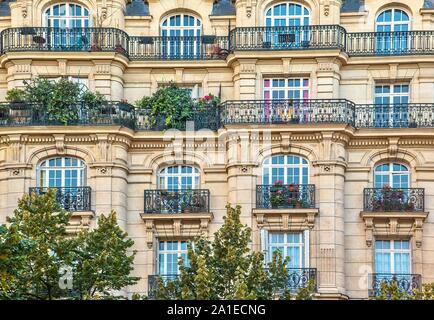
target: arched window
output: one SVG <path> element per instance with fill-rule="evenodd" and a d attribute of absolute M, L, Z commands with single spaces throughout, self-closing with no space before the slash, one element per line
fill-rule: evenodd
<path fill-rule="evenodd" d="M 377 166 L 374 171 L 374 188 L 382 188 L 386 186 L 393 188 L 400 188 L 404 189 L 409 188 L 409 179 L 410 175 L 407 167 L 401 164 L 397 163 L 388 163 L 382 164 Z"/>
<path fill-rule="evenodd" d="M 160 189 L 175 190 L 198 189 L 200 185 L 200 174 L 199 169 L 195 167 L 182 165 L 172 166 L 166 167 L 161 170 L 158 175 L 158 185 Z"/>
<path fill-rule="evenodd" d="M 410 17 L 406 12 L 400 9 L 392 8 L 381 12 L 376 19 L 376 24 L 375 28 L 377 33 L 376 40 L 377 53 L 381 53 L 388 54 L 396 52 L 401 52 L 407 49 L 409 40 L 407 31 L 410 31 Z"/>
<path fill-rule="evenodd" d="M 308 161 L 300 156 L 290 155 L 275 155 L 264 160 L 263 166 L 263 185 L 272 185 L 279 181 L 280 181 L 284 184 L 308 184 L 309 178 L 309 168 Z"/>
<path fill-rule="evenodd" d="M 200 54 L 200 40 L 202 29 L 202 25 L 200 19 L 188 14 L 182 13 L 170 16 L 164 19 L 161 24 L 161 36 L 163 37 L 162 44 L 162 51 L 163 55 L 176 57 L 183 56 L 189 56 L 193 57 Z"/>
<path fill-rule="evenodd" d="M 90 18 L 88 9 L 78 4 L 70 3 L 59 3 L 61 4 L 56 4 L 48 8 L 45 12 L 45 22 L 47 27 L 64 28 L 84 28 L 90 26 Z"/>
<path fill-rule="evenodd" d="M 304 6 L 300 4 L 289 2 L 284 2 L 282 3 L 276 4 L 267 9 L 265 13 L 265 26 L 269 27 L 284 26 L 305 26 L 309 25 L 310 21 L 310 14 L 309 9 Z"/>
<path fill-rule="evenodd" d="M 59 188 L 62 187 L 80 187 L 85 185 L 86 173 L 86 167 L 84 162 L 80 159 L 68 157 L 56 157 L 44 161 L 37 167 L 37 180 L 39 187 Z"/>

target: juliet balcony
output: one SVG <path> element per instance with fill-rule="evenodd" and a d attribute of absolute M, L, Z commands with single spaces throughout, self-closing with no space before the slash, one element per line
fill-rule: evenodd
<path fill-rule="evenodd" d="M 423 188 L 394 188 L 385 187 L 381 188 L 364 188 L 364 212 L 424 212 L 424 199 L 425 197 Z"/>
<path fill-rule="evenodd" d="M 181 237 L 195 237 L 208 232 L 208 225 L 213 218 L 213 214 L 210 210 L 210 191 L 206 189 L 189 189 L 185 190 L 144 190 L 144 212 L 140 214 L 147 227 L 147 232 L 148 246 L 152 247 L 153 243 L 152 240 L 154 235 L 160 238 Z"/>
<path fill-rule="evenodd" d="M 403 274 L 381 273 L 368 274 L 368 282 L 369 286 L 368 291 L 368 297 L 378 297 L 381 293 L 381 285 L 384 283 L 389 285 L 396 284 L 399 290 L 408 294 L 408 295 L 412 295 L 415 289 L 420 289 L 422 282 L 422 278 L 420 274 Z"/>
<path fill-rule="evenodd" d="M 270 228 L 289 229 L 293 228 L 310 229 L 314 227 L 315 217 L 320 212 L 315 206 L 315 185 L 309 184 L 281 184 L 279 181 L 272 185 L 256 185 L 256 206 L 253 210 L 253 214 L 256 218 L 259 227 L 266 226 Z"/>
<path fill-rule="evenodd" d="M 82 230 L 89 229 L 90 224 L 90 220 L 94 217 L 94 213 L 91 209 L 91 193 L 92 191 L 90 187 L 84 186 L 86 187 L 53 187 L 56 193 L 56 200 L 62 209 L 71 212 L 70 222 L 66 228 L 66 232 L 74 234 Z M 35 193 L 39 195 L 45 194 L 50 189 L 45 187 L 32 187 L 28 189 L 30 194 Z"/>

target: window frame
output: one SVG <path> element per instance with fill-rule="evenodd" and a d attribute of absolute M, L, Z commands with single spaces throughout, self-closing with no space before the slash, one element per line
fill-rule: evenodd
<path fill-rule="evenodd" d="M 198 167 L 192 165 L 188 165 L 183 164 L 179 165 L 172 165 L 166 166 L 162 168 L 158 171 L 157 178 L 157 185 L 158 189 L 167 190 L 193 190 L 200 189 L 201 181 L 201 173 Z M 168 182 L 169 178 L 174 178 L 178 176 L 178 186 L 176 189 L 166 187 L 170 184 Z M 182 188 L 182 178 L 192 178 L 191 188 Z M 182 170 L 183 167 L 187 167 L 192 168 L 192 172 L 187 172 L 183 173 Z M 170 172 L 172 173 L 167 172 L 170 168 L 174 168 L 176 167 L 178 168 L 177 172 Z M 164 179 L 164 183 L 161 183 L 162 179 Z"/>
<path fill-rule="evenodd" d="M 157 274 L 163 276 L 170 276 L 179 275 L 179 268 L 178 264 L 179 258 L 185 255 L 186 259 L 185 260 L 185 265 L 189 265 L 188 258 L 188 240 L 160 240 L 159 238 L 158 242 L 157 251 Z M 177 273 L 168 273 L 168 258 L 167 260 L 168 255 L 172 255 L 176 253 L 176 259 Z M 178 247 L 174 250 L 167 249 L 169 243 L 176 243 Z M 162 264 L 160 259 L 160 255 L 164 255 L 164 261 Z M 164 243 L 163 249 L 160 249 L 160 243 Z M 187 248 L 182 249 L 182 244 L 185 243 Z M 163 270 L 164 273 L 159 272 Z"/>
<path fill-rule="evenodd" d="M 291 231 L 271 230 L 267 230 L 267 232 L 262 236 L 267 238 L 265 239 L 260 239 L 266 243 L 265 250 L 266 263 L 271 262 L 273 257 L 273 252 L 272 247 L 283 247 L 282 257 L 285 259 L 288 255 L 287 254 L 287 248 L 299 248 L 300 250 L 299 256 L 300 266 L 293 266 L 289 265 L 288 268 L 293 268 L 298 269 L 309 268 L 310 265 L 309 256 L 310 255 L 309 248 L 310 243 L 309 238 L 310 235 L 309 230 L 298 231 Z M 272 235 L 276 234 L 284 234 L 284 242 L 280 243 L 277 242 L 275 243 L 272 242 Z M 298 234 L 300 237 L 300 242 L 291 242 L 287 241 L 290 234 Z M 289 263 L 291 264 L 291 259 Z"/>
<path fill-rule="evenodd" d="M 263 78 L 262 85 L 262 96 L 265 101 L 282 100 L 309 100 L 311 93 L 310 91 L 311 81 L 309 77 L 301 77 L 281 78 L 277 78 L 267 77 Z M 283 91 L 285 97 L 273 99 L 273 92 L 277 92 L 279 91 Z M 297 92 L 300 94 L 300 98 L 289 98 L 291 90 L 293 93 Z M 284 86 L 274 86 L 274 81 L 280 82 L 283 80 L 284 82 Z M 292 81 L 300 81 L 300 86 L 291 86 L 290 83 Z M 307 98 L 303 97 L 307 90 Z M 266 86 L 266 81 L 269 81 L 269 86 Z M 307 85 L 305 85 L 305 81 L 307 81 Z M 268 93 L 268 98 L 267 95 L 267 91 Z"/>
<path fill-rule="evenodd" d="M 409 266 L 408 270 L 409 270 L 408 274 L 412 274 L 412 247 L 410 239 L 382 239 L 380 238 L 375 240 L 374 249 L 374 269 L 377 274 L 377 252 L 382 253 L 388 253 L 390 256 L 390 274 L 398 274 L 395 269 L 396 269 L 395 262 L 395 255 L 398 254 L 408 253 L 409 261 Z M 408 249 L 396 249 L 394 243 L 398 241 L 403 242 L 408 242 Z M 385 241 L 389 242 L 389 249 L 377 249 L 377 241 Z"/>
<path fill-rule="evenodd" d="M 408 11 L 403 8 L 395 7 L 391 7 L 393 8 L 385 8 L 385 9 L 378 12 L 375 17 L 375 25 L 374 23 L 375 32 L 405 32 L 403 31 L 396 31 L 395 29 L 395 25 L 404 24 L 406 24 L 408 28 L 409 29 L 405 31 L 411 31 L 412 17 L 412 16 Z M 394 17 L 395 13 L 395 11 L 401 11 L 405 13 L 407 15 L 408 19 L 407 23 L 404 23 L 407 21 L 395 21 Z M 391 20 L 386 22 L 379 22 L 378 20 L 379 18 L 382 14 L 388 12 L 386 11 L 391 11 Z M 392 30 L 388 31 L 378 31 L 378 26 L 390 26 Z"/>
<path fill-rule="evenodd" d="M 285 20 L 284 26 L 291 26 L 288 21 L 291 19 L 300 19 L 301 23 L 295 26 L 309 26 L 311 23 L 311 11 L 309 7 L 297 2 L 289 1 L 284 1 L 275 3 L 267 7 L 264 11 L 264 26 L 269 27 L 277 27 L 281 25 L 276 25 L 276 19 Z M 274 8 L 284 4 L 286 5 L 286 15 L 274 15 Z M 300 6 L 302 10 L 300 15 L 293 15 L 289 14 L 289 9 L 291 5 Z M 271 22 L 270 25 L 267 25 L 267 19 L 270 19 Z M 268 11 L 272 11 L 270 16 L 267 15 Z M 305 24 L 305 21 L 306 17 L 309 23 Z M 305 8 L 308 12 L 307 16 L 305 13 Z"/>
<path fill-rule="evenodd" d="M 310 178 L 310 165 L 308 159 L 302 156 L 294 154 L 278 154 L 267 157 L 263 162 L 262 165 L 262 176 L 261 180 L 263 185 L 273 185 L 273 169 L 283 169 L 284 173 L 282 182 L 285 184 L 294 184 L 305 185 L 309 184 Z M 299 177 L 298 182 L 292 181 L 288 181 L 288 169 L 299 169 Z M 282 156 L 284 157 L 284 164 L 273 164 L 271 159 Z M 300 159 L 298 164 L 294 164 L 289 163 L 289 157 L 296 157 Z M 303 183 L 303 169 L 307 168 L 306 183 Z M 268 170 L 268 184 L 265 180 L 266 174 L 266 170 Z M 303 164 L 303 160 L 307 162 Z"/>
<path fill-rule="evenodd" d="M 65 21 L 65 27 L 60 26 L 55 28 L 69 29 L 76 28 L 87 28 L 92 26 L 92 21 L 90 11 L 87 7 L 82 4 L 74 2 L 58 2 L 60 3 L 55 3 L 45 9 L 43 15 L 44 19 L 43 20 L 45 27 L 54 27 L 52 20 L 56 19 Z M 82 15 L 77 16 L 71 15 L 71 6 L 69 5 L 74 5 L 74 10 L 77 6 L 81 8 Z M 59 12 L 62 5 L 65 5 L 65 15 L 54 15 L 54 8 L 59 5 Z M 72 25 L 73 21 L 81 21 L 82 27 L 76 27 Z M 84 13 L 87 12 L 87 15 Z"/>
<path fill-rule="evenodd" d="M 386 163 L 381 163 L 377 165 L 374 167 L 373 176 L 373 184 L 374 188 L 383 188 L 384 186 L 385 185 L 379 186 L 376 185 L 376 179 L 377 175 L 385 176 L 386 175 L 389 177 L 389 186 L 394 189 L 393 182 L 393 177 L 398 175 L 402 175 L 406 174 L 408 183 L 406 188 L 411 188 L 411 177 L 410 170 L 408 166 L 402 163 L 398 162 L 384 162 Z M 386 164 L 390 165 L 389 166 L 389 170 L 387 171 L 378 171 L 381 173 L 377 173 L 377 168 Z M 397 171 L 393 168 L 395 164 L 398 165 L 405 167 L 408 171 Z M 404 187 L 397 187 L 399 188 L 403 188 L 404 190 Z M 387 172 L 387 174 L 382 173 Z"/>
<path fill-rule="evenodd" d="M 86 172 L 87 167 L 85 162 L 79 158 L 73 157 L 51 157 L 40 162 L 37 167 L 37 187 L 56 188 L 55 186 L 50 186 L 50 171 L 60 171 L 61 176 L 60 178 L 61 182 L 61 186 L 56 186 L 62 188 L 69 187 L 65 185 L 66 178 L 65 174 L 67 170 L 77 171 L 77 186 L 72 186 L 72 188 L 77 187 L 81 187 L 86 186 Z M 65 166 L 66 159 L 77 160 L 77 166 Z M 55 166 L 49 166 L 50 159 L 56 161 L 57 159 L 61 159 L 61 166 L 53 165 Z M 46 172 L 44 178 L 42 172 Z M 44 166 L 45 163 L 48 166 Z M 43 180 L 46 180 L 42 183 L 42 182 Z"/>

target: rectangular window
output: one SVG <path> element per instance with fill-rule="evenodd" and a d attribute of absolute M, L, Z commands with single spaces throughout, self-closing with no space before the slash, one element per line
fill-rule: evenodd
<path fill-rule="evenodd" d="M 268 237 L 268 261 L 271 261 L 273 256 L 273 252 L 277 251 L 281 251 L 283 258 L 289 257 L 290 259 L 288 266 L 290 268 L 303 268 L 307 265 L 305 254 L 306 256 L 305 243 L 305 234 L 302 232 L 296 232 L 298 233 L 290 232 L 286 233 L 280 232 L 269 232 Z"/>
<path fill-rule="evenodd" d="M 182 257 L 186 266 L 188 266 L 187 245 L 187 241 L 159 241 L 158 254 L 158 274 L 166 276 L 175 275 L 179 274 L 179 270 L 178 261 L 180 257 Z"/>
<path fill-rule="evenodd" d="M 410 242 L 407 240 L 375 240 L 375 273 L 390 274 L 411 274 L 411 261 Z"/>
<path fill-rule="evenodd" d="M 263 82 L 263 96 L 264 100 L 289 99 L 298 100 L 309 99 L 309 78 L 292 78 L 288 79 L 282 78 L 266 78 Z"/>
<path fill-rule="evenodd" d="M 375 126 L 378 127 L 407 127 L 409 118 L 408 113 L 408 104 L 410 101 L 410 89 L 409 84 L 386 84 L 384 85 L 376 85 L 375 88 L 374 100 L 375 108 L 374 112 Z"/>

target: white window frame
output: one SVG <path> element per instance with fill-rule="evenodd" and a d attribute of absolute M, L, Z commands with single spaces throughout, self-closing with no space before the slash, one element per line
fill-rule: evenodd
<path fill-rule="evenodd" d="M 261 248 L 264 253 L 265 259 L 265 263 L 271 262 L 273 257 L 273 253 L 270 247 L 283 247 L 283 258 L 286 258 L 287 254 L 286 253 L 288 247 L 298 247 L 301 249 L 299 258 L 302 264 L 297 268 L 309 268 L 310 263 L 309 259 L 310 253 L 309 249 L 310 247 L 310 242 L 309 240 L 310 234 L 309 230 L 306 230 L 299 232 L 274 231 L 274 230 L 261 229 Z M 287 239 L 287 234 L 297 234 L 297 233 L 301 235 L 301 242 L 296 245 L 292 243 L 285 242 L 280 244 L 271 242 L 271 238 L 272 234 L 284 234 L 284 239 Z"/>
<path fill-rule="evenodd" d="M 411 97 L 411 88 L 410 83 L 402 83 L 386 84 L 376 83 L 374 89 L 374 102 L 377 97 L 384 98 L 388 97 L 389 99 L 389 105 L 393 105 L 394 104 L 393 99 L 395 97 L 408 97 L 408 103 L 410 103 Z M 380 87 L 384 87 L 388 86 L 390 88 L 389 93 L 381 93 L 377 94 L 376 92 L 376 88 L 382 86 Z M 395 88 L 399 86 L 404 86 L 408 86 L 408 92 L 405 93 L 401 92 L 395 92 Z"/>
<path fill-rule="evenodd" d="M 86 28 L 85 24 L 88 23 L 88 27 L 92 26 L 91 25 L 91 18 L 90 14 L 89 9 L 81 4 L 72 2 L 59 2 L 61 3 L 56 3 L 52 5 L 44 11 L 44 18 L 43 20 L 46 27 L 53 27 L 52 23 L 51 21 L 55 19 L 64 20 L 65 22 L 66 28 L 74 28 L 72 21 L 82 20 L 82 28 Z M 81 7 L 82 15 L 78 16 L 71 15 L 70 9 L 70 5 L 78 6 Z M 53 14 L 55 6 L 61 6 L 65 4 L 65 15 L 60 15 L 54 16 Z M 87 12 L 87 15 L 84 13 Z"/>
<path fill-rule="evenodd" d="M 380 239 L 376 239 L 376 241 L 385 241 L 389 241 L 390 244 L 389 249 L 377 249 L 375 241 L 374 254 L 374 264 L 375 262 L 374 269 L 376 273 L 376 269 L 377 271 L 376 264 L 377 263 L 375 260 L 377 252 L 382 253 L 388 253 L 390 256 L 390 273 L 392 274 L 396 274 L 395 267 L 395 254 L 398 253 L 408 253 L 409 255 L 409 274 L 413 273 L 412 272 L 412 250 L 411 241 L 407 239 L 398 240 Z M 406 241 L 410 244 L 408 249 L 395 249 L 395 241 Z"/>
<path fill-rule="evenodd" d="M 267 19 L 271 19 L 271 27 L 276 26 L 275 21 L 277 19 L 282 20 L 280 19 L 285 19 L 285 25 L 290 27 L 289 23 L 289 19 L 300 19 L 301 21 L 300 26 L 305 26 L 304 21 L 306 17 L 307 19 L 308 17 L 308 23 L 306 26 L 311 24 L 311 11 L 308 7 L 303 5 L 304 4 L 289 1 L 285 1 L 283 2 L 276 3 L 266 8 L 265 12 L 264 13 L 264 24 L 266 27 L 267 23 Z M 274 7 L 278 6 L 283 4 L 286 4 L 286 15 L 274 15 Z M 301 8 L 301 15 L 296 15 L 298 14 L 293 15 L 289 14 L 289 9 L 290 5 L 294 5 L 302 7 Z M 271 15 L 267 15 L 267 14 L 270 9 L 271 11 Z M 305 13 L 304 13 L 306 8 L 308 12 L 307 16 Z"/>
<path fill-rule="evenodd" d="M 309 184 L 309 178 L 310 180 L 309 173 L 309 161 L 305 158 L 301 156 L 297 155 L 290 154 L 286 155 L 282 154 L 278 154 L 266 158 L 263 163 L 262 168 L 262 183 L 265 185 L 272 185 L 272 170 L 276 168 L 283 168 L 284 174 L 283 184 Z M 288 177 L 287 170 L 289 168 L 295 169 L 298 168 L 299 170 L 299 182 L 292 181 L 288 181 Z M 284 157 L 284 164 L 272 164 L 272 158 L 282 156 Z M 297 157 L 300 159 L 299 164 L 292 164 L 288 163 L 289 156 Z M 306 183 L 303 183 L 303 168 L 307 168 L 307 179 Z M 268 184 L 264 180 L 266 171 L 268 171 Z M 302 163 L 304 159 L 307 163 Z"/>
<path fill-rule="evenodd" d="M 49 171 L 61 171 L 61 187 L 65 187 L 65 172 L 68 170 L 72 170 L 77 171 L 77 187 L 85 186 L 86 180 L 86 165 L 84 161 L 80 159 L 72 157 L 52 157 L 41 162 L 37 167 L 37 183 L 38 187 L 49 187 Z M 73 159 L 77 160 L 77 166 L 65 166 L 65 159 Z M 55 160 L 57 159 L 61 159 L 61 166 L 49 166 L 49 160 Z M 42 175 L 43 170 L 45 173 L 44 181 L 42 181 Z"/>
<path fill-rule="evenodd" d="M 401 8 L 388 8 L 386 9 L 381 11 L 376 15 L 375 20 L 375 30 L 376 32 L 380 32 L 382 31 L 378 31 L 378 26 L 388 26 L 392 27 L 390 32 L 394 32 L 395 30 L 395 26 L 398 25 L 402 25 L 406 24 L 409 32 L 411 29 L 411 23 L 412 19 L 410 14 L 405 10 Z M 394 16 L 395 11 L 401 11 L 405 13 L 408 17 L 409 21 L 395 21 Z M 378 21 L 380 15 L 390 10 L 391 12 L 391 21 Z"/>
<path fill-rule="evenodd" d="M 396 176 L 403 175 L 407 175 L 408 183 L 407 188 L 411 188 L 411 180 L 410 171 L 408 167 L 408 166 L 398 162 L 389 162 L 385 163 L 381 163 L 374 167 L 374 177 L 373 183 L 375 187 L 376 181 L 376 176 L 389 176 L 389 184 L 392 189 L 393 187 L 393 177 Z M 406 171 L 395 171 L 393 167 L 394 167 L 395 164 L 403 166 L 408 170 Z M 378 171 L 377 173 L 377 168 L 386 164 L 390 165 L 389 166 L 389 170 L 387 171 Z M 383 186 L 378 187 L 382 189 Z"/>
<path fill-rule="evenodd" d="M 278 91 L 284 91 L 284 98 L 278 98 L 277 100 L 281 99 L 285 100 L 290 99 L 289 94 L 290 91 L 298 91 L 300 94 L 300 100 L 307 100 L 303 96 L 304 91 L 306 91 L 307 89 L 308 95 L 307 99 L 310 99 L 311 92 L 310 91 L 310 87 L 311 83 L 310 78 L 306 77 L 286 78 L 267 78 L 269 77 L 263 79 L 262 85 L 263 89 L 262 91 L 263 99 L 266 100 L 265 94 L 268 90 L 269 94 L 269 101 L 273 101 L 273 92 Z M 279 81 L 284 80 L 284 87 L 273 87 L 273 80 Z M 293 81 L 300 80 L 300 86 L 289 86 L 290 80 L 295 80 Z M 265 86 L 265 81 L 270 81 L 270 86 L 268 87 Z M 304 86 L 304 81 L 307 80 L 309 85 Z"/>
<path fill-rule="evenodd" d="M 158 240 L 157 255 L 157 274 L 160 275 L 178 275 L 179 273 L 179 267 L 177 264 L 177 274 L 169 273 L 168 272 L 167 256 L 173 254 L 177 254 L 176 264 L 177 263 L 178 263 L 180 257 L 181 257 L 184 253 L 188 260 L 188 241 L 186 240 Z M 173 242 L 177 243 L 177 249 L 175 250 L 169 250 L 168 251 L 167 246 L 169 242 L 173 243 Z M 161 270 L 160 254 L 164 255 L 163 272 L 160 272 Z M 160 244 L 164 242 L 164 248 L 162 251 L 160 248 Z M 182 249 L 182 243 L 186 243 L 186 249 Z"/>
<path fill-rule="evenodd" d="M 181 185 L 182 177 L 191 177 L 192 181 L 191 188 L 186 189 L 200 189 L 200 184 L 201 174 L 199 169 L 195 166 L 185 165 L 174 165 L 172 166 L 166 166 L 160 170 L 157 176 L 157 184 L 159 189 L 167 189 L 168 183 L 168 178 L 178 177 L 178 186 L 176 190 L 187 190 L 181 187 L 183 186 Z M 188 167 L 192 168 L 192 173 L 183 173 L 182 170 L 183 167 Z M 173 173 L 168 172 L 169 168 L 174 168 L 174 166 L 178 168 L 177 172 Z"/>

